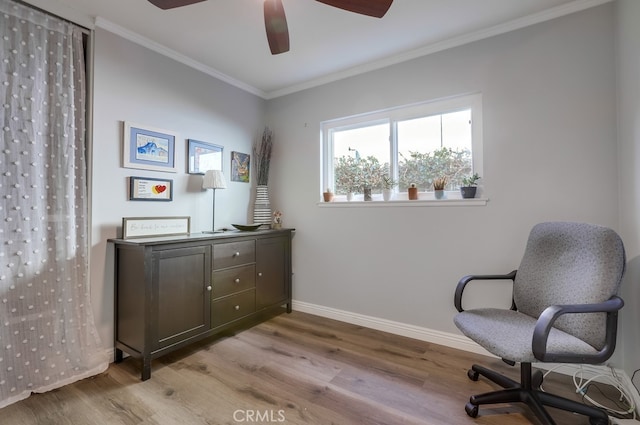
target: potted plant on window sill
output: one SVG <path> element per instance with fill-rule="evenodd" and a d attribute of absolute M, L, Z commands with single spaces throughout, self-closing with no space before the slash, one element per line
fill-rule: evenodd
<path fill-rule="evenodd" d="M 444 190 L 446 186 L 447 182 L 447 177 L 441 177 L 434 180 L 433 185 L 435 197 L 437 199 L 444 199 L 445 195 Z"/>
<path fill-rule="evenodd" d="M 387 175 L 383 175 L 382 180 L 382 191 L 383 199 L 384 201 L 388 201 L 392 199 L 393 195 L 393 189 L 396 185 L 397 183 L 392 178 Z"/>
<path fill-rule="evenodd" d="M 408 194 L 408 199 L 411 200 L 418 200 L 418 189 L 416 184 L 415 183 L 411 183 L 407 190 Z"/>
<path fill-rule="evenodd" d="M 371 156 L 359 161 L 360 168 L 361 186 L 364 196 L 364 201 L 372 201 L 372 191 L 378 189 L 382 186 L 384 177 L 388 177 L 388 171 L 386 167 L 380 164 L 378 159 L 372 156 Z"/>
<path fill-rule="evenodd" d="M 481 178 L 477 173 L 472 174 L 474 175 L 463 178 L 463 186 L 460 187 L 462 198 L 467 199 L 473 198 L 476 196 L 477 186 L 477 181 Z"/>
<path fill-rule="evenodd" d="M 339 195 L 342 194 L 346 195 L 346 200 L 350 201 L 354 198 L 354 193 L 358 192 L 360 188 L 361 174 L 360 165 L 360 160 L 352 157 L 342 156 L 344 157 L 339 158 L 336 167 L 335 193 Z"/>

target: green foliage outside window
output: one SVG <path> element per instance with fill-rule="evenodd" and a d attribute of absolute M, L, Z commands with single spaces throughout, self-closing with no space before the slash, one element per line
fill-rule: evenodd
<path fill-rule="evenodd" d="M 433 181 L 438 178 L 445 177 L 448 183 L 445 190 L 456 190 L 463 185 L 463 179 L 472 173 L 472 159 L 470 150 L 454 150 L 450 148 L 445 147 L 428 153 L 410 152 L 408 158 L 400 153 L 398 172 L 398 187 L 402 193 L 412 183 L 416 184 L 420 191 L 433 191 Z M 334 165 L 335 187 L 335 193 L 344 195 L 350 192 L 357 193 L 362 193 L 365 188 L 371 188 L 374 193 L 379 193 L 384 188 L 385 177 L 390 177 L 389 163 L 380 164 L 379 160 L 372 156 L 364 158 L 356 158 L 349 156 L 343 156 L 335 159 Z"/>
<path fill-rule="evenodd" d="M 380 164 L 379 160 L 373 156 L 369 156 L 365 158 L 354 158 L 350 156 L 344 156 L 336 158 L 334 167 L 335 179 L 335 194 L 358 193 L 362 193 L 365 188 L 371 188 L 373 192 L 378 192 L 383 188 L 384 182 L 384 178 L 389 176 L 389 163 Z"/>
<path fill-rule="evenodd" d="M 416 184 L 420 191 L 429 191 L 433 190 L 433 184 L 434 180 L 442 177 L 446 177 L 447 183 L 445 190 L 457 190 L 461 185 L 464 178 L 472 173 L 472 162 L 471 153 L 468 149 L 460 151 L 445 147 L 428 153 L 423 153 L 411 152 L 408 158 L 401 154 L 399 160 L 399 186 L 401 189 L 406 188 L 412 183 Z"/>

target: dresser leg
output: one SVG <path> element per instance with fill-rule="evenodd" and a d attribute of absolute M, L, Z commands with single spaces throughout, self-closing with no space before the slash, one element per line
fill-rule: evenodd
<path fill-rule="evenodd" d="M 117 363 L 118 363 L 122 362 L 123 358 L 123 351 L 117 348 L 115 350 L 114 362 Z"/>
<path fill-rule="evenodd" d="M 142 362 L 142 367 L 141 380 L 144 381 L 150 379 L 151 373 L 151 361 L 150 357 L 143 357 Z"/>

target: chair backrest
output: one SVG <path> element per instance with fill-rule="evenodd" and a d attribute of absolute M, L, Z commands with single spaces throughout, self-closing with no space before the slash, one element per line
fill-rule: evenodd
<path fill-rule="evenodd" d="M 617 294 L 624 271 L 626 262 L 624 247 L 621 239 L 616 232 L 608 228 L 586 223 L 558 222 L 539 223 L 531 230 L 523 258 L 517 272 L 514 284 L 514 300 L 518 311 L 536 318 L 550 305 L 596 303 L 602 302 Z M 604 347 L 606 328 L 606 314 L 565 314 L 554 323 L 556 327 L 581 339 L 598 349 Z"/>

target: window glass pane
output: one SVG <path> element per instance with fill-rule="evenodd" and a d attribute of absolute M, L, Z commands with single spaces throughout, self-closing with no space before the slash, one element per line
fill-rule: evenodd
<path fill-rule="evenodd" d="M 334 186 L 336 194 L 361 193 L 364 187 L 370 187 L 373 193 L 379 193 L 382 187 L 381 174 L 389 175 L 390 149 L 389 135 L 390 131 L 388 122 L 382 124 L 368 125 L 361 127 L 332 131 L 333 148 Z"/>
<path fill-rule="evenodd" d="M 338 201 L 352 198 L 343 196 L 349 193 L 364 194 L 364 200 L 379 200 L 379 196 L 368 198 L 369 191 L 364 189 L 372 188 L 372 194 L 380 194 L 382 188 L 394 188 L 401 193 L 394 199 L 401 200 L 406 199 L 408 186 L 413 183 L 417 185 L 420 193 L 433 192 L 433 181 L 444 177 L 447 181 L 446 190 L 453 192 L 448 195 L 453 199 L 461 197 L 458 189 L 464 178 L 476 173 L 482 174 L 483 166 L 482 143 L 482 99 L 480 93 L 467 96 L 460 96 L 392 108 L 333 120 L 322 123 L 322 187 L 333 190 Z M 432 199 L 432 193 L 419 199 Z"/>
<path fill-rule="evenodd" d="M 401 121 L 397 122 L 399 188 L 403 190 L 413 183 L 417 185 L 420 191 L 431 191 L 434 180 L 441 177 L 446 177 L 448 182 L 445 190 L 455 190 L 462 185 L 462 178 L 470 175 L 473 168 L 472 157 L 471 109 Z"/>

